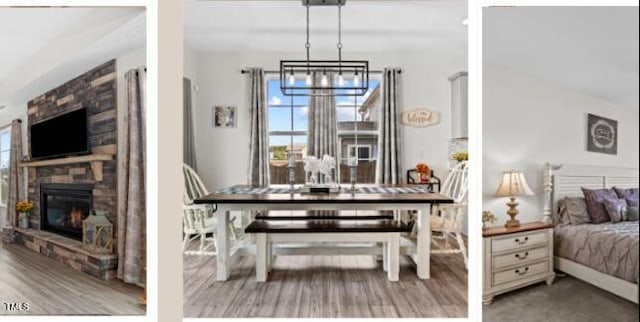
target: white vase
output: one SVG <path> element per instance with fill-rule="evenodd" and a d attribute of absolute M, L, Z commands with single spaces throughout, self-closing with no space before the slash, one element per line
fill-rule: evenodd
<path fill-rule="evenodd" d="M 18 224 L 20 228 L 29 228 L 29 214 L 25 212 L 20 212 L 18 218 Z"/>

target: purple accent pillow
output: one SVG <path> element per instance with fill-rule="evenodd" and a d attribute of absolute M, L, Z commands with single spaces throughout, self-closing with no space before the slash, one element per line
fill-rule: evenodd
<path fill-rule="evenodd" d="M 623 199 L 604 199 L 603 203 L 612 223 L 629 220 L 627 218 L 627 202 Z"/>
<path fill-rule="evenodd" d="M 639 196 L 639 189 L 637 188 L 628 188 L 628 189 L 613 187 L 615 188 L 613 188 L 620 199 L 634 198 L 637 200 Z"/>
<path fill-rule="evenodd" d="M 619 199 L 616 193 L 613 189 L 590 189 L 582 188 L 583 193 L 584 195 L 588 213 L 592 223 L 597 224 L 606 222 L 610 221 L 609 216 L 602 202 L 606 199 Z"/>
<path fill-rule="evenodd" d="M 625 200 L 629 207 L 638 207 L 639 201 L 639 197 L 637 196 L 629 196 L 625 198 Z"/>

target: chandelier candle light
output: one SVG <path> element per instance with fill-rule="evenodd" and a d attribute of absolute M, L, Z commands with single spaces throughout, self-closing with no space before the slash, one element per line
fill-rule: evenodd
<path fill-rule="evenodd" d="M 282 93 L 287 96 L 364 96 L 368 90 L 369 82 L 369 62 L 365 60 L 342 60 L 342 8 L 347 0 L 301 0 L 306 9 L 306 60 L 280 60 L 280 83 Z M 311 45 L 309 38 L 309 12 L 311 6 L 338 6 L 338 60 L 310 60 L 310 54 Z M 314 82 L 314 74 L 321 74 L 319 85 Z M 303 74 L 305 81 L 303 85 L 295 81 Z M 337 81 L 333 81 L 327 74 L 337 74 Z M 352 80 L 350 83 L 346 81 L 350 76 Z"/>
<path fill-rule="evenodd" d="M 505 227 L 516 227 L 520 226 L 520 222 L 515 218 L 519 212 L 517 207 L 520 203 L 516 202 L 515 196 L 530 195 L 534 195 L 527 183 L 523 173 L 512 170 L 507 172 L 504 172 L 500 183 L 496 192 L 496 196 L 501 197 L 509 197 L 510 201 L 506 203 L 508 207 L 507 214 L 511 218 L 506 222 Z"/>

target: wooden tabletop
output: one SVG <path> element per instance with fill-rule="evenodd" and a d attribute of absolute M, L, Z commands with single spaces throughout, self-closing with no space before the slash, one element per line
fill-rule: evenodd
<path fill-rule="evenodd" d="M 506 227 L 502 226 L 498 227 L 490 227 L 483 230 L 483 237 L 489 237 L 502 235 L 522 232 L 535 230 L 549 228 L 551 228 L 555 225 L 551 224 L 547 224 L 543 222 L 531 222 L 529 223 L 523 223 L 517 227 Z"/>
<path fill-rule="evenodd" d="M 375 193 L 351 193 L 346 191 L 336 194 L 321 194 L 279 193 L 247 194 L 213 193 L 193 201 L 197 204 L 260 204 L 264 203 L 281 204 L 309 204 L 307 203 L 326 204 L 338 203 L 345 204 L 352 204 L 367 203 L 374 204 L 378 203 L 383 204 L 393 203 L 404 204 L 414 204 L 453 203 L 452 199 L 438 193 L 397 193 L 393 194 Z M 368 186 L 389 187 L 411 187 L 412 185 L 403 184 L 401 185 L 370 185 Z M 233 187 L 247 187 L 244 185 L 239 185 Z"/>

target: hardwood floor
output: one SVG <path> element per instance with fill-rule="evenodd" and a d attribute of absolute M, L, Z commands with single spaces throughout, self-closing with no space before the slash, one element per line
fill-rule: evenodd
<path fill-rule="evenodd" d="M 137 298 L 142 292 L 141 288 L 124 283 L 118 280 L 108 281 L 102 281 L 63 265 L 50 258 L 41 255 L 20 246 L 0 243 L 0 315 L 26 314 L 33 315 L 141 315 L 145 314 L 145 308 L 137 304 Z M 29 311 L 8 311 L 4 303 L 29 303 L 30 307 Z"/>
<path fill-rule="evenodd" d="M 229 281 L 217 282 L 215 276 L 215 256 L 184 255 L 184 317 L 294 317 L 301 318 L 374 317 L 467 317 L 467 274 L 461 255 L 432 255 L 431 266 L 432 279 L 424 281 L 417 278 L 414 266 L 407 257 L 401 257 L 400 282 L 389 282 L 379 262 L 375 261 L 372 256 L 281 256 L 277 257 L 267 283 L 256 283 L 254 257 L 236 257 L 232 263 L 232 273 Z"/>

